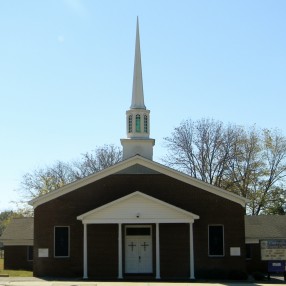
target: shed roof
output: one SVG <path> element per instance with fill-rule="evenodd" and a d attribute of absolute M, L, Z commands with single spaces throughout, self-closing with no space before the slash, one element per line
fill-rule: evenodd
<path fill-rule="evenodd" d="M 286 239 L 286 215 L 261 215 L 257 216 L 245 216 L 245 235 L 246 241 L 256 240 L 267 239 Z"/>
<path fill-rule="evenodd" d="M 4 246 L 7 245 L 33 245 L 34 233 L 34 218 L 30 217 L 26 217 L 22 218 L 14 218 L 7 227 L 0 238 L 0 241 L 3 242 Z"/>

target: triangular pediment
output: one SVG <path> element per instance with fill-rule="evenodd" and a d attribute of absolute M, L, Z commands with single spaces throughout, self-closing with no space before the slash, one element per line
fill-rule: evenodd
<path fill-rule="evenodd" d="M 190 223 L 199 218 L 198 216 L 194 214 L 162 201 L 138 191 L 116 200 L 79 216 L 77 219 L 80 220 L 84 223 L 158 223 Z"/>
<path fill-rule="evenodd" d="M 107 177 L 111 175 L 118 174 L 156 174 L 156 173 L 165 175 L 203 190 L 208 192 L 239 204 L 244 207 L 248 200 L 242 197 L 230 192 L 214 186 L 194 178 L 188 175 L 175 170 L 158 163 L 145 158 L 138 155 L 131 158 L 120 162 L 112 166 L 92 175 L 64 186 L 56 191 L 53 191 L 43 196 L 34 199 L 29 203 L 35 208 L 42 204 L 50 201 L 85 186 Z"/>

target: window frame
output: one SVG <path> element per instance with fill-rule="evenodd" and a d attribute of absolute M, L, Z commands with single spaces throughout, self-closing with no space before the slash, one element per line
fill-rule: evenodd
<path fill-rule="evenodd" d="M 225 255 L 225 240 L 224 229 L 224 225 L 220 224 L 209 224 L 208 227 L 208 256 L 211 257 L 224 257 Z M 222 229 L 222 254 L 211 254 L 210 251 L 211 250 L 210 243 L 210 228 L 213 227 L 221 227 Z"/>
<path fill-rule="evenodd" d="M 140 114 L 136 114 L 135 121 L 135 132 L 137 133 L 141 133 L 141 116 Z"/>
<path fill-rule="evenodd" d="M 34 259 L 33 260 L 34 256 L 34 247 L 30 245 L 28 245 L 27 248 L 27 261 L 33 261 Z"/>
<path fill-rule="evenodd" d="M 152 225 L 142 225 L 138 224 L 140 225 L 125 225 L 125 231 L 124 229 L 125 237 L 132 236 L 130 237 L 137 236 L 151 236 L 152 238 Z M 150 230 L 150 234 L 148 235 L 128 235 L 127 233 L 127 229 L 131 229 L 132 228 L 143 228 L 148 229 Z"/>
<path fill-rule="evenodd" d="M 252 244 L 250 244 L 246 243 L 245 246 L 245 254 L 246 260 L 252 260 L 253 256 L 253 249 Z"/>
<path fill-rule="evenodd" d="M 69 258 L 70 256 L 70 226 L 54 226 L 54 258 Z M 67 253 L 68 251 L 67 256 L 60 255 L 56 255 L 56 229 L 59 228 L 67 228 L 68 230 L 68 238 L 67 240 L 68 244 L 67 251 Z"/>

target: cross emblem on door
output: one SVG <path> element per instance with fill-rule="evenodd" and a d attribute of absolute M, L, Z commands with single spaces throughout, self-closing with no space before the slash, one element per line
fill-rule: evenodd
<path fill-rule="evenodd" d="M 145 247 L 144 248 L 144 251 L 146 251 L 146 247 L 150 245 L 146 244 L 146 242 L 144 242 L 141 246 Z"/>
<path fill-rule="evenodd" d="M 135 242 L 131 242 L 131 244 L 127 245 L 131 247 L 132 252 L 133 252 L 133 248 L 137 245 L 133 243 Z"/>

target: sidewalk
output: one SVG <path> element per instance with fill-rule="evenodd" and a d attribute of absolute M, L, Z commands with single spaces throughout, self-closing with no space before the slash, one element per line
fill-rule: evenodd
<path fill-rule="evenodd" d="M 267 286 L 283 284 L 285 285 L 285 281 L 281 278 L 268 281 L 249 283 L 251 282 L 211 282 L 213 283 L 205 282 L 198 282 L 200 281 L 183 283 L 167 282 L 107 282 L 85 281 L 77 281 L 79 280 L 71 281 L 55 281 L 47 280 L 31 277 L 26 278 L 24 277 L 0 277 L 0 286 L 203 286 L 257 286 Z"/>

